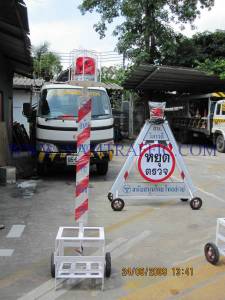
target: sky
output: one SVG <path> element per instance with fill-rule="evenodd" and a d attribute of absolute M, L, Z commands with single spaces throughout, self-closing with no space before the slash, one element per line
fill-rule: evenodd
<path fill-rule="evenodd" d="M 112 51 L 115 49 L 117 40 L 112 36 L 112 32 L 115 25 L 110 26 L 105 38 L 100 41 L 99 36 L 94 30 L 93 25 L 99 21 L 99 15 L 95 13 L 88 13 L 82 16 L 77 6 L 83 1 L 79 0 L 24 0 L 28 8 L 28 14 L 30 29 L 30 34 L 32 45 L 38 45 L 44 41 L 50 41 L 50 50 L 58 52 L 69 52 L 73 49 L 90 49 L 101 52 Z M 197 25 L 197 31 L 201 32 L 205 30 L 213 31 L 217 29 L 221 29 L 225 30 L 225 22 L 223 5 L 225 0 L 215 0 L 215 4 L 211 11 L 203 10 L 200 19 L 196 20 L 195 25 Z M 182 33 L 190 36 L 195 32 L 188 28 Z"/>
<path fill-rule="evenodd" d="M 77 6 L 83 1 L 79 0 L 24 0 L 28 8 L 28 16 L 29 20 L 31 41 L 33 45 L 37 45 L 46 40 L 50 42 L 52 50 L 59 52 L 68 52 L 74 49 L 90 49 L 98 51 L 114 51 L 116 44 L 116 39 L 111 36 L 112 30 L 109 30 L 109 33 L 105 39 L 100 40 L 98 35 L 93 28 L 93 25 L 98 22 L 99 19 L 97 14 L 87 14 L 83 16 Z"/>

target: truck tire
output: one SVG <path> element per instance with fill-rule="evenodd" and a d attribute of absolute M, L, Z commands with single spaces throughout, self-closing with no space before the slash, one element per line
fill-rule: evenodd
<path fill-rule="evenodd" d="M 181 144 L 187 144 L 190 140 L 190 135 L 191 133 L 185 130 L 180 130 L 179 133 L 178 141 L 179 140 Z"/>
<path fill-rule="evenodd" d="M 224 153 L 225 151 L 225 142 L 224 138 L 222 134 L 219 134 L 216 138 L 216 148 L 218 152 Z"/>
<path fill-rule="evenodd" d="M 106 175 L 108 171 L 108 161 L 105 162 L 99 163 L 96 164 L 96 166 L 98 175 Z"/>
<path fill-rule="evenodd" d="M 45 176 L 47 173 L 47 165 L 44 163 L 38 163 L 37 166 L 37 174 L 40 176 Z"/>

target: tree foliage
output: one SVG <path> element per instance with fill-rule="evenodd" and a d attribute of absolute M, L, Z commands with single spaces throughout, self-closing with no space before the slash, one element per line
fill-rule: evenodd
<path fill-rule="evenodd" d="M 126 73 L 125 69 L 120 66 L 111 66 L 107 67 L 105 66 L 101 68 L 101 78 L 102 82 L 109 83 L 115 83 L 120 85 L 124 80 L 125 78 L 125 73 Z"/>
<path fill-rule="evenodd" d="M 35 76 L 39 78 L 43 78 L 47 80 L 49 80 L 53 78 L 61 72 L 62 68 L 62 66 L 60 62 L 60 58 L 54 53 L 50 51 L 49 50 L 49 44 L 48 42 L 44 42 L 44 43 L 36 47 L 33 47 L 33 60 L 34 72 Z"/>
<path fill-rule="evenodd" d="M 207 31 L 200 33 L 195 34 L 193 37 L 189 38 L 186 37 L 181 34 L 177 35 L 171 42 L 171 44 L 168 48 L 164 46 L 162 49 L 162 57 L 163 55 L 162 63 L 164 64 L 180 66 L 191 67 L 196 67 L 206 61 L 212 61 L 225 58 L 225 31 L 221 30 L 216 30 L 215 32 L 211 32 Z"/>
<path fill-rule="evenodd" d="M 207 72 L 208 74 L 213 75 L 218 75 L 224 79 L 225 77 L 225 73 L 224 69 L 225 65 L 225 31 L 221 30 L 216 30 L 215 32 L 211 32 L 207 31 L 200 33 L 195 34 L 193 37 L 189 38 L 186 37 L 181 34 L 177 35 L 171 43 L 170 47 L 165 47 L 165 46 L 161 49 L 162 53 L 162 63 L 167 65 L 189 67 L 197 68 Z"/>
<path fill-rule="evenodd" d="M 220 77 L 220 79 L 225 79 L 225 59 L 221 58 L 213 60 L 207 59 L 203 62 L 198 64 L 197 68 L 201 70 L 206 72 L 209 75 L 216 75 Z"/>
<path fill-rule="evenodd" d="M 190 23 L 192 26 L 196 17 L 200 15 L 201 9 L 205 8 L 210 9 L 214 4 L 214 0 L 100 0 L 83 0 L 81 5 L 79 7 L 82 13 L 97 11 L 101 17 L 99 22 L 94 25 L 96 31 L 100 34 L 100 39 L 105 36 L 108 24 L 112 23 L 116 18 L 120 17 L 123 21 L 121 24 L 116 26 L 113 34 L 118 37 L 118 42 L 117 46 L 119 53 L 123 53 L 128 57 L 136 60 L 137 61 L 143 61 L 151 63 L 158 62 L 161 58 L 161 46 L 168 48 L 175 35 L 174 31 L 171 26 L 173 23 L 183 25 Z"/>

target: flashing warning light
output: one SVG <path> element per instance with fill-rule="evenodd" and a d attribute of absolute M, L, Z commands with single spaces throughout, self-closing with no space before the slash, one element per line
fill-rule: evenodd
<path fill-rule="evenodd" d="M 163 116 L 164 111 L 160 108 L 154 108 L 151 110 L 152 116 L 153 117 L 160 118 L 164 117 Z"/>
<path fill-rule="evenodd" d="M 78 57 L 76 60 L 76 64 L 75 75 L 95 75 L 96 67 L 95 59 L 94 59 L 90 57 Z"/>
<path fill-rule="evenodd" d="M 153 120 L 161 119 L 161 121 L 164 117 L 165 106 L 165 102 L 157 103 L 159 102 L 149 102 L 150 114 L 150 119 Z"/>

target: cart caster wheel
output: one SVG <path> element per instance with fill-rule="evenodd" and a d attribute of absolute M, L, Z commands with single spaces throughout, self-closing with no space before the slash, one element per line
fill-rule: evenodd
<path fill-rule="evenodd" d="M 190 201 L 190 205 L 193 210 L 197 210 L 201 208 L 202 204 L 202 202 L 201 198 L 196 197 L 194 198 Z"/>
<path fill-rule="evenodd" d="M 112 199 L 111 206 L 114 211 L 121 211 L 124 207 L 125 204 L 123 200 L 119 198 L 117 198 L 113 200 Z"/>
<path fill-rule="evenodd" d="M 183 202 L 186 202 L 190 199 L 186 198 L 181 198 L 180 200 Z"/>
<path fill-rule="evenodd" d="M 52 253 L 51 256 L 51 267 L 50 265 L 51 269 L 51 274 L 52 278 L 55 278 L 55 270 L 54 257 L 54 253 Z"/>
<path fill-rule="evenodd" d="M 215 265 L 218 263 L 220 255 L 219 256 L 219 251 L 217 246 L 213 243 L 207 243 L 204 248 L 204 250 L 205 256 L 207 261 L 212 264 Z"/>
<path fill-rule="evenodd" d="M 107 252 L 105 255 L 105 277 L 108 278 L 110 277 L 111 273 L 111 257 L 110 252 Z"/>
<path fill-rule="evenodd" d="M 113 199 L 113 194 L 112 193 L 108 193 L 108 200 L 111 202 Z"/>

